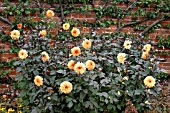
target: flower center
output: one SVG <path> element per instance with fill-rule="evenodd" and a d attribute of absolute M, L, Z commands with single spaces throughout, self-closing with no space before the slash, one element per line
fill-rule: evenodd
<path fill-rule="evenodd" d="M 79 69 L 83 68 L 81 67 L 81 66 L 77 68 Z"/>
<path fill-rule="evenodd" d="M 120 55 L 120 59 L 123 59 L 125 57 L 121 56 Z"/>
<path fill-rule="evenodd" d="M 75 29 L 73 32 L 75 35 L 77 33 Z"/>
<path fill-rule="evenodd" d="M 40 80 L 39 79 L 35 80 L 38 82 L 36 83 L 40 83 Z"/>
<path fill-rule="evenodd" d="M 75 50 L 75 53 L 78 54 L 80 52 L 77 50 Z"/>

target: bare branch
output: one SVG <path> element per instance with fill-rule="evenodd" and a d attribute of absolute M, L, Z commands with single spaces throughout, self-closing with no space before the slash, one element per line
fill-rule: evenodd
<path fill-rule="evenodd" d="M 3 29 L 0 25 L 0 31 L 3 31 Z"/>
<path fill-rule="evenodd" d="M 0 20 L 10 25 L 12 24 L 8 19 L 1 16 L 0 15 Z"/>
<path fill-rule="evenodd" d="M 162 18 L 158 20 L 157 20 L 150 25 L 141 33 L 140 32 L 140 36 L 141 36 L 147 32 L 149 29 L 150 31 L 150 27 L 151 28 L 158 23 L 164 20 L 166 18 Z"/>
<path fill-rule="evenodd" d="M 127 26 L 139 24 L 148 20 L 146 17 L 144 20 L 141 20 L 133 22 L 128 23 L 123 26 L 122 26 L 118 29 L 120 30 L 125 27 Z"/>
<path fill-rule="evenodd" d="M 62 0 L 59 0 L 59 2 L 61 10 L 61 16 L 62 22 L 64 18 L 64 14 L 63 9 Z"/>
<path fill-rule="evenodd" d="M 123 11 L 123 14 L 125 14 L 136 5 L 137 0 L 135 1 Z"/>
<path fill-rule="evenodd" d="M 36 0 L 35 4 L 40 8 L 41 8 L 41 4 L 40 4 L 39 0 Z"/>
<path fill-rule="evenodd" d="M 120 26 L 120 18 L 118 18 L 117 28 L 116 32 L 117 30 L 119 32 L 121 27 Z"/>

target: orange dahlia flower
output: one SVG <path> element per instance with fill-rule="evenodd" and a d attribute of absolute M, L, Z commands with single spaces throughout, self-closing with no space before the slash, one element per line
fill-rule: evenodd
<path fill-rule="evenodd" d="M 45 37 L 47 33 L 46 30 L 42 30 L 39 32 L 40 36 Z"/>
<path fill-rule="evenodd" d="M 22 28 L 22 24 L 17 24 L 17 28 L 20 29 Z"/>
<path fill-rule="evenodd" d="M 43 85 L 43 78 L 40 76 L 36 76 L 34 79 L 34 81 L 35 85 L 39 86 Z"/>
<path fill-rule="evenodd" d="M 146 44 L 145 46 L 144 44 L 143 50 L 144 52 L 149 53 L 150 49 L 151 49 L 151 45 L 150 44 Z"/>
<path fill-rule="evenodd" d="M 144 79 L 144 83 L 146 87 L 150 88 L 154 87 L 156 82 L 155 83 L 155 79 L 151 76 L 148 76 Z"/>
<path fill-rule="evenodd" d="M 83 41 L 83 42 L 82 44 L 83 48 L 87 49 L 91 48 L 91 41 L 86 39 L 87 40 Z"/>
<path fill-rule="evenodd" d="M 70 26 L 70 24 L 69 23 L 65 23 L 64 25 L 63 23 L 63 29 L 65 30 L 69 30 Z"/>
<path fill-rule="evenodd" d="M 132 42 L 128 40 L 126 41 L 125 41 L 123 46 L 124 46 L 125 49 L 130 49 L 131 48 L 131 44 Z"/>
<path fill-rule="evenodd" d="M 10 35 L 12 39 L 17 40 L 18 40 L 20 36 L 20 32 L 18 30 L 14 30 L 9 33 L 12 35 Z"/>
<path fill-rule="evenodd" d="M 50 58 L 47 52 L 43 52 L 41 53 L 42 57 L 42 61 L 48 61 Z"/>
<path fill-rule="evenodd" d="M 126 54 L 124 53 L 119 53 L 117 56 L 118 62 L 124 64 L 124 62 L 126 58 L 125 59 Z"/>
<path fill-rule="evenodd" d="M 74 27 L 71 31 L 72 36 L 76 37 L 80 35 L 80 30 Z"/>
<path fill-rule="evenodd" d="M 68 65 L 67 65 L 70 70 L 74 69 L 75 62 L 72 60 L 70 61 L 69 61 Z"/>
<path fill-rule="evenodd" d="M 81 51 L 79 47 L 75 47 L 71 49 L 71 54 L 74 56 L 79 56 L 81 53 Z"/>
<path fill-rule="evenodd" d="M 52 18 L 54 16 L 54 12 L 52 10 L 49 10 L 46 12 L 46 16 Z"/>
<path fill-rule="evenodd" d="M 143 52 L 141 58 L 145 60 L 147 59 L 149 54 L 147 53 L 149 52 Z"/>
<path fill-rule="evenodd" d="M 59 88 L 61 92 L 65 93 L 66 94 L 70 93 L 71 92 L 73 88 L 72 84 L 68 81 L 65 81 L 60 84 L 60 88 Z"/>
<path fill-rule="evenodd" d="M 28 55 L 28 52 L 25 50 L 21 49 L 18 54 L 19 58 L 22 59 L 26 59 Z"/>
<path fill-rule="evenodd" d="M 86 68 L 84 64 L 79 62 L 77 63 L 76 63 L 74 67 L 74 71 L 78 74 L 83 74 L 86 70 Z"/>
<path fill-rule="evenodd" d="M 86 68 L 89 70 L 93 70 L 95 68 L 95 64 L 92 60 L 88 60 L 87 62 L 86 60 Z"/>

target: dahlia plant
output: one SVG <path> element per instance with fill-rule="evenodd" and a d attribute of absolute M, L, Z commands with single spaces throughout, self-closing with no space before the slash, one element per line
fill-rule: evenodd
<path fill-rule="evenodd" d="M 30 109 L 23 112 L 41 113 L 45 112 L 58 113 L 66 113 L 64 112 L 74 113 L 78 112 L 83 113 L 87 112 L 94 113 L 104 112 L 117 113 L 124 111 L 127 106 L 127 102 L 131 101 L 134 107 L 140 112 L 146 110 L 146 108 L 150 107 L 150 103 L 149 103 L 151 95 L 156 95 L 159 91 L 159 81 L 154 78 L 160 71 L 157 65 L 156 57 L 151 54 L 153 50 L 151 44 L 143 44 L 139 38 L 133 37 L 133 35 L 126 35 L 114 33 L 108 34 L 103 33 L 99 35 L 94 32 L 92 35 L 82 35 L 78 27 L 72 26 L 68 22 L 62 24 L 63 29 L 63 33 L 57 33 L 58 37 L 65 37 L 64 41 L 53 40 L 49 39 L 47 34 L 50 34 L 49 29 L 47 30 L 40 26 L 35 28 L 35 30 L 28 32 L 20 32 L 17 30 L 11 31 L 11 38 L 15 40 L 20 50 L 18 54 L 20 59 L 14 63 L 17 67 L 18 74 L 16 77 L 16 87 L 21 89 L 20 96 L 23 100 L 24 105 L 30 107 Z M 46 13 L 47 18 L 52 19 L 55 13 L 51 10 Z M 82 37 L 82 39 L 75 39 L 78 37 Z M 49 21 L 50 25 L 54 21 Z M 72 41 L 70 37 L 75 37 Z M 47 25 L 45 28 L 49 28 Z"/>

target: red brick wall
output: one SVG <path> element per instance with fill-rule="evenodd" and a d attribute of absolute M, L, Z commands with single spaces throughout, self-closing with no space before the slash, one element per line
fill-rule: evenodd
<path fill-rule="evenodd" d="M 66 18 L 73 18 L 78 19 L 82 21 L 94 22 L 96 19 L 95 12 L 91 12 L 91 13 L 84 14 L 76 13 L 72 13 L 67 15 Z M 163 34 L 165 35 L 165 39 L 169 34 L 170 36 L 170 30 L 163 27 L 161 28 L 155 30 L 157 31 L 150 33 L 149 37 L 152 39 L 154 39 L 155 43 L 158 41 L 155 37 Z M 7 61 L 7 62 L 11 60 L 12 59 L 17 59 L 17 54 L 11 53 L 0 53 L 0 60 L 3 61 Z M 166 56 L 164 55 L 159 56 L 157 57 L 166 58 L 167 60 L 163 62 L 160 62 L 160 67 L 164 68 L 165 69 L 170 73 L 170 55 Z M 99 33 L 104 31 L 107 32 L 115 32 L 117 28 L 117 26 L 116 25 L 112 25 L 108 28 L 101 28 L 97 30 Z M 0 22 L 0 27 L 1 27 L 5 30 L 6 34 L 9 34 L 10 31 L 9 30 L 10 25 L 7 24 L 1 21 Z M 9 50 L 12 45 L 9 45 L 11 44 L 7 42 L 3 43 L 1 40 L 1 36 L 0 39 L 0 47 L 4 46 L 5 48 L 5 50 Z M 131 27 L 127 26 L 120 31 L 125 32 L 132 32 L 134 27 Z M 121 22 L 126 23 L 130 22 L 132 18 L 130 17 L 132 16 L 127 16 L 123 19 L 121 19 Z M 3 11 L 5 7 L 3 0 L 0 0 L 0 12 L 4 12 Z M 162 25 L 163 26 L 170 24 L 170 20 L 165 20 L 159 23 Z M 39 15 L 39 13 L 32 15 L 34 17 L 34 21 L 38 21 L 40 20 Z M 95 6 L 96 7 L 101 6 L 99 5 L 103 3 L 99 1 L 101 0 L 94 0 Z M 165 49 L 155 47 L 155 49 L 157 49 L 160 51 L 166 51 L 170 53 L 170 49 L 165 48 Z M 154 19 L 150 21 L 143 22 L 140 24 L 145 24 L 149 25 L 153 23 L 155 21 Z M 44 3 L 42 7 L 47 8 L 47 9 L 51 8 L 51 5 L 49 4 Z M 122 3 L 121 4 L 117 4 L 117 6 L 124 8 L 128 8 L 126 7 L 128 6 Z M 55 15 L 54 19 L 56 20 L 54 21 L 61 21 L 61 18 L 58 17 L 58 15 Z M 117 22 L 117 20 L 116 18 L 104 17 L 100 20 L 106 19 L 104 18 L 109 18 Z M 10 76 L 15 76 L 16 73 L 14 69 L 10 74 Z M 80 29 L 84 32 L 89 32 L 90 28 L 85 28 L 87 29 Z M 9 16 L 9 20 L 12 21 L 13 21 L 15 17 L 13 16 Z M 147 11 L 149 11 L 153 10 L 153 8 L 147 8 Z M 32 4 L 31 7 L 38 7 L 34 4 Z M 133 34 L 138 34 L 142 31 L 138 31 Z M 18 0 L 12 0 L 14 1 L 10 3 L 12 4 Z M 140 20 L 144 17 L 138 17 L 139 21 Z M 131 11 L 133 12 L 136 10 L 135 8 Z M 76 6 L 80 6 L 78 3 Z M 59 29 L 54 29 L 57 30 Z"/>

